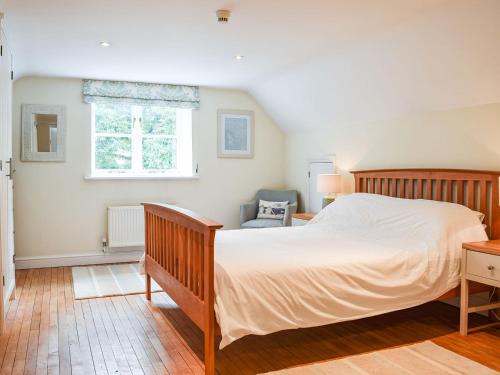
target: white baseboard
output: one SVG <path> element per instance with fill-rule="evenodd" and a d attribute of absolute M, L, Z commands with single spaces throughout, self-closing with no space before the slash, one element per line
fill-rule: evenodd
<path fill-rule="evenodd" d="M 99 253 L 96 252 L 83 254 L 67 255 L 40 256 L 30 257 L 16 257 L 16 269 L 46 268 L 85 265 L 102 264 L 139 261 L 144 252 L 143 250 L 134 250 L 132 251 L 126 251 Z"/>

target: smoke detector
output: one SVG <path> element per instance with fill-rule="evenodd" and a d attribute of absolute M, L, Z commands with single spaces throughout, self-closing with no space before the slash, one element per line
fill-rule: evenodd
<path fill-rule="evenodd" d="M 217 19 L 219 23 L 228 23 L 229 18 L 231 14 L 231 11 L 227 10 L 219 9 L 221 10 L 217 10 L 216 13 Z"/>

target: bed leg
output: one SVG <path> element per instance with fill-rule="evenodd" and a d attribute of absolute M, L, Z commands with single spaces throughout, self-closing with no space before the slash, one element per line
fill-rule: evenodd
<path fill-rule="evenodd" d="M 212 329 L 211 331 L 205 332 L 204 337 L 204 355 L 205 375 L 215 375 L 215 339 L 214 330 Z"/>
<path fill-rule="evenodd" d="M 215 302 L 214 281 L 214 247 L 215 231 L 210 231 L 209 236 L 205 236 L 204 261 L 203 267 L 204 269 L 204 294 L 205 298 L 204 303 L 204 351 L 205 375 L 215 375 L 215 319 L 214 306 Z"/>
<path fill-rule="evenodd" d="M 151 301 L 151 276 L 148 274 L 146 274 L 146 299 L 149 301 Z"/>

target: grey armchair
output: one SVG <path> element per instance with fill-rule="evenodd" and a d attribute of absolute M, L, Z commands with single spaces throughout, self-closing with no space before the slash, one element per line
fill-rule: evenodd
<path fill-rule="evenodd" d="M 245 229 L 256 228 L 276 227 L 289 226 L 291 223 L 291 215 L 297 212 L 298 193 L 294 190 L 282 191 L 278 191 L 261 189 L 257 193 L 254 201 L 244 204 L 240 206 L 240 227 Z M 258 206 L 259 200 L 263 200 L 277 202 L 281 202 L 288 201 L 289 203 L 285 210 L 284 220 L 268 219 L 257 219 Z"/>

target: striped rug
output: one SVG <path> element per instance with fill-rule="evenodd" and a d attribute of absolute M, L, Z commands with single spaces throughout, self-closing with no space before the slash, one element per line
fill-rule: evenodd
<path fill-rule="evenodd" d="M 140 274 L 138 262 L 130 264 L 101 265 L 72 267 L 73 285 L 75 299 L 82 299 L 98 297 L 112 296 L 145 293 L 145 276 Z M 161 291 L 160 286 L 152 279 L 152 291 Z"/>
<path fill-rule="evenodd" d="M 467 375 L 491 375 L 500 373 L 462 356 L 441 347 L 429 341 L 413 345 L 353 356 L 331 361 L 273 372 L 266 374 L 281 375 L 324 375 L 328 374 L 355 375 L 454 375 L 462 374 Z"/>

